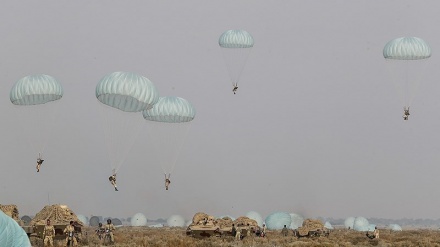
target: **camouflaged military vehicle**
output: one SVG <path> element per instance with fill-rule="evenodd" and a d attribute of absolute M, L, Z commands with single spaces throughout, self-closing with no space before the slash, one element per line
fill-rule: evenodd
<path fill-rule="evenodd" d="M 204 213 L 198 213 L 194 215 L 192 223 L 187 228 L 186 234 L 193 237 L 198 238 L 219 237 L 234 236 L 235 233 L 232 232 L 232 227 L 233 223 L 236 229 L 236 230 L 241 232 L 242 238 L 246 237 L 248 233 L 248 228 L 251 229 L 252 235 L 258 227 L 257 221 L 253 220 L 246 217 L 239 217 L 233 222 L 231 218 L 227 217 L 215 219 L 215 218 Z"/>
<path fill-rule="evenodd" d="M 323 223 L 321 221 L 317 220 L 309 219 L 307 219 L 303 221 L 302 227 L 297 228 L 299 229 L 294 230 L 294 235 L 299 238 L 302 237 L 311 237 L 328 236 L 330 232 L 327 228 L 325 228 Z"/>

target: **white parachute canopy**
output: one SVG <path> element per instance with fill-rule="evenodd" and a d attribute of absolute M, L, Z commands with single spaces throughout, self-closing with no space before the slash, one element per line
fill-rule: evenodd
<path fill-rule="evenodd" d="M 124 162 L 134 142 L 143 120 L 137 112 L 152 108 L 154 104 L 158 101 L 159 95 L 153 83 L 145 77 L 131 72 L 114 72 L 103 77 L 96 86 L 96 97 L 100 103 L 103 122 L 101 127 L 104 129 L 112 172 L 116 173 Z"/>
<path fill-rule="evenodd" d="M 367 231 L 374 231 L 376 227 L 376 225 L 374 224 L 369 224 L 367 228 Z"/>
<path fill-rule="evenodd" d="M 291 222 L 291 217 L 289 213 L 283 212 L 275 212 L 266 217 L 265 221 L 266 225 L 269 230 L 278 230 L 282 229 L 285 226 L 290 226 Z"/>
<path fill-rule="evenodd" d="M 291 216 L 291 220 L 290 229 L 296 229 L 302 226 L 304 219 L 302 216 L 294 213 L 291 213 L 290 216 Z"/>
<path fill-rule="evenodd" d="M 141 213 L 136 213 L 135 215 L 131 217 L 131 226 L 146 226 L 147 224 L 147 219 L 145 215 Z"/>
<path fill-rule="evenodd" d="M 324 227 L 331 230 L 334 229 L 330 222 L 328 221 L 326 221 L 324 225 Z"/>
<path fill-rule="evenodd" d="M 77 216 L 78 220 L 79 220 L 85 225 L 83 226 L 87 226 L 89 222 L 88 221 L 86 216 L 80 214 L 78 215 Z"/>
<path fill-rule="evenodd" d="M 344 221 L 344 225 L 346 229 L 353 229 L 353 228 L 355 217 L 349 217 Z"/>
<path fill-rule="evenodd" d="M 402 227 L 400 225 L 396 224 L 390 224 L 389 226 L 390 230 L 395 231 L 402 231 Z"/>
<path fill-rule="evenodd" d="M 63 95 L 63 89 L 61 85 L 54 77 L 43 74 L 38 74 L 36 75 L 30 75 L 22 78 L 15 83 L 10 92 L 10 102 L 16 106 L 15 112 L 17 113 L 17 122 L 21 128 L 21 132 L 29 141 L 34 151 L 34 152 L 42 154 L 47 145 L 49 133 L 53 131 L 53 127 L 55 126 L 57 111 L 59 107 L 59 101 Z"/>
<path fill-rule="evenodd" d="M 354 219 L 353 228 L 354 230 L 359 231 L 368 231 L 370 225 L 367 219 L 363 217 L 357 217 Z"/>
<path fill-rule="evenodd" d="M 158 159 L 158 162 L 162 168 L 165 174 L 171 174 L 175 167 L 180 151 L 196 113 L 195 109 L 189 101 L 179 97 L 170 96 L 166 97 L 161 97 L 155 105 L 151 109 L 142 111 L 143 116 L 149 126 L 149 130 L 148 139 L 153 143 L 152 148 Z"/>
<path fill-rule="evenodd" d="M 243 30 L 228 30 L 223 33 L 219 38 L 218 43 L 222 50 L 223 55 L 230 77 L 231 81 L 233 85 L 238 84 L 243 70 L 251 50 L 254 45 L 254 39 L 247 31 Z"/>
<path fill-rule="evenodd" d="M 19 226 L 17 222 L 0 210 L 0 246 L 15 247 L 31 247 L 29 239 L 26 233 L 23 228 Z"/>
<path fill-rule="evenodd" d="M 431 56 L 431 47 L 423 39 L 415 37 L 400 37 L 402 38 L 397 38 L 390 41 L 384 46 L 383 54 L 391 73 L 392 79 L 402 103 L 403 107 L 410 107 L 419 88 L 424 72 L 426 66 L 426 62 Z"/>
<path fill-rule="evenodd" d="M 256 221 L 258 225 L 259 226 L 261 227 L 263 223 L 263 219 L 261 215 L 258 212 L 254 211 L 251 211 L 247 212 L 245 216 Z"/>
<path fill-rule="evenodd" d="M 185 220 L 182 216 L 178 215 L 171 215 L 167 220 L 167 225 L 171 227 L 184 227 L 185 225 Z"/>

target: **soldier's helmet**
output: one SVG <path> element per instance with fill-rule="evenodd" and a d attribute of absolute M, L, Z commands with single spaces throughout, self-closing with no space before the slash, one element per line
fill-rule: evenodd
<path fill-rule="evenodd" d="M 111 219 L 107 219 L 107 223 L 110 224 L 111 224 Z"/>

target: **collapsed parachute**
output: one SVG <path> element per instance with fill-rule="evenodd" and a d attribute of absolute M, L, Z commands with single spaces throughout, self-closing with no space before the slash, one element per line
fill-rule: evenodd
<path fill-rule="evenodd" d="M 178 97 L 168 96 L 170 97 L 161 97 L 157 103 L 151 109 L 143 111 L 143 116 L 151 127 L 149 137 L 153 143 L 153 148 L 158 156 L 158 160 L 165 174 L 170 174 L 173 172 L 179 153 L 196 113 L 195 109 L 190 102 L 185 99 Z"/>
<path fill-rule="evenodd" d="M 96 87 L 96 97 L 101 103 L 104 121 L 103 126 L 105 131 L 111 167 L 113 174 L 117 172 L 125 160 L 133 144 L 142 122 L 142 118 L 135 112 L 140 112 L 147 109 L 151 109 L 158 100 L 159 95 L 154 85 L 149 79 L 131 72 L 113 72 L 100 80 Z"/>
<path fill-rule="evenodd" d="M 10 99 L 11 103 L 17 106 L 16 110 L 20 124 L 23 130 L 24 135 L 28 137 L 34 151 L 38 153 L 42 154 L 47 144 L 49 133 L 54 125 L 56 113 L 59 106 L 59 101 L 63 95 L 63 89 L 61 85 L 56 79 L 51 76 L 43 74 L 39 74 L 35 75 L 30 75 L 22 78 L 15 83 L 10 92 Z"/>
<path fill-rule="evenodd" d="M 223 33 L 220 37 L 218 41 L 219 45 L 222 49 L 223 56 L 228 70 L 231 81 L 233 86 L 237 86 L 251 49 L 254 45 L 254 40 L 252 36 L 246 31 L 242 30 L 228 30 Z"/>
<path fill-rule="evenodd" d="M 397 38 L 390 41 L 386 44 L 383 50 L 383 55 L 385 59 L 393 77 L 393 81 L 397 90 L 402 103 L 405 110 L 404 118 L 406 121 L 409 114 L 409 109 L 418 90 L 426 64 L 426 60 L 431 57 L 431 48 L 424 40 L 416 37 L 400 37 L 402 38 Z"/>

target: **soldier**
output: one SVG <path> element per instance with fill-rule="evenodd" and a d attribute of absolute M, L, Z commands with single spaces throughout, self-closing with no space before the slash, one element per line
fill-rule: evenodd
<path fill-rule="evenodd" d="M 232 90 L 235 95 L 236 93 L 236 92 L 238 89 L 238 85 L 239 84 L 235 83 L 233 85 L 233 90 Z"/>
<path fill-rule="evenodd" d="M 168 178 L 165 172 L 165 186 L 167 191 L 171 182 L 170 181 L 170 174 L 168 174 Z"/>
<path fill-rule="evenodd" d="M 378 240 L 379 236 L 379 231 L 376 226 L 375 229 L 373 232 L 374 238 L 377 238 Z"/>
<path fill-rule="evenodd" d="M 40 168 L 42 164 L 44 161 L 41 157 L 41 154 L 39 154 L 39 157 L 37 159 L 37 166 L 36 167 L 38 173 L 40 170 Z"/>
<path fill-rule="evenodd" d="M 232 224 L 232 227 L 231 232 L 232 236 L 235 236 L 237 231 L 237 230 L 234 224 Z"/>
<path fill-rule="evenodd" d="M 263 224 L 262 232 L 261 233 L 261 237 L 265 237 L 266 236 L 266 232 L 267 228 L 265 224 Z"/>
<path fill-rule="evenodd" d="M 408 120 L 409 115 L 410 115 L 409 111 L 409 107 L 404 107 L 404 115 L 403 116 L 404 120 Z"/>
<path fill-rule="evenodd" d="M 113 243 L 114 241 L 113 230 L 114 232 L 115 228 L 113 224 L 111 223 L 111 219 L 107 219 L 107 225 L 105 226 L 105 230 L 106 234 L 108 233 L 110 237 L 111 242 Z"/>
<path fill-rule="evenodd" d="M 73 246 L 77 246 L 77 242 L 76 238 L 74 234 L 75 231 L 74 226 L 74 221 L 70 221 L 70 224 L 67 226 L 66 227 L 63 232 L 67 235 L 66 238 L 66 242 L 67 246 L 72 246 L 72 242 L 73 244 Z"/>
<path fill-rule="evenodd" d="M 283 236 L 287 236 L 288 234 L 288 230 L 285 224 L 281 232 L 281 233 Z"/>
<path fill-rule="evenodd" d="M 114 187 L 115 191 L 118 191 L 116 183 L 116 173 L 113 174 L 113 175 L 109 177 L 109 180 Z"/>
<path fill-rule="evenodd" d="M 51 225 L 50 220 L 51 219 L 47 219 L 47 223 L 45 227 L 44 228 L 43 232 L 44 246 L 53 246 L 53 238 L 55 234 L 55 230 L 53 226 Z"/>
<path fill-rule="evenodd" d="M 241 231 L 242 230 L 238 229 L 236 231 L 235 239 L 237 240 L 241 240 Z"/>
<path fill-rule="evenodd" d="M 96 234 L 97 234 L 100 241 L 102 241 L 103 240 L 103 236 L 105 232 L 105 228 L 103 227 L 102 223 L 99 223 L 98 229 L 96 230 Z"/>

